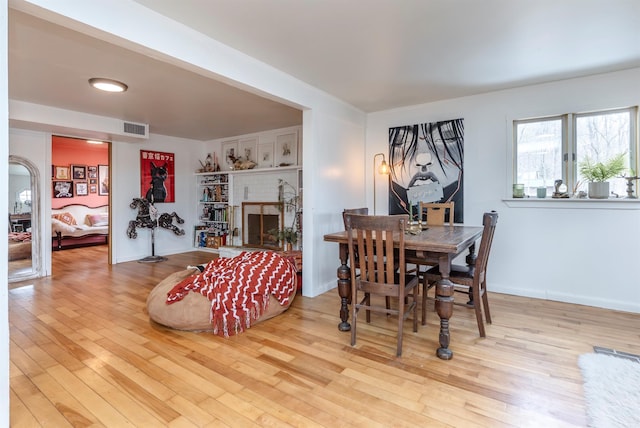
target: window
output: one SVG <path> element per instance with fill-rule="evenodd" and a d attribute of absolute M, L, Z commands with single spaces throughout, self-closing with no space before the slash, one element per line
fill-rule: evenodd
<path fill-rule="evenodd" d="M 555 191 L 554 184 L 555 180 L 562 179 L 570 195 L 587 189 L 587 182 L 579 175 L 578 166 L 587 159 L 593 162 L 605 162 L 621 153 L 625 153 L 626 176 L 637 175 L 637 140 L 636 135 L 637 107 L 623 109 L 584 113 L 574 113 L 548 117 L 513 121 L 514 139 L 516 157 L 514 167 L 514 183 L 524 183 L 526 195 L 535 196 L 537 187 L 547 187 L 547 195 Z M 626 195 L 626 180 L 622 178 L 609 179 L 611 192 L 623 197 Z"/>
<path fill-rule="evenodd" d="M 27 205 L 31 205 L 31 190 L 29 189 L 25 189 L 18 193 L 18 197 L 17 199 L 22 203 Z"/>

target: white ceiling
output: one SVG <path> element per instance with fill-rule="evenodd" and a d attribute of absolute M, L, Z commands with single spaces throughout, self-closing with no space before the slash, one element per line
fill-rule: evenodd
<path fill-rule="evenodd" d="M 367 112 L 376 111 L 598 73 L 640 67 L 640 0 L 269 0 L 135 0 L 140 4 L 174 19 L 331 94 Z M 234 89 L 208 79 L 14 11 L 10 12 L 10 98 L 151 124 L 149 132 L 204 140 L 302 123 L 300 111 Z M 117 96 L 92 93 L 84 82 L 93 75 L 118 77 L 130 85 L 129 92 Z M 168 81 L 177 89 L 166 91 Z"/>

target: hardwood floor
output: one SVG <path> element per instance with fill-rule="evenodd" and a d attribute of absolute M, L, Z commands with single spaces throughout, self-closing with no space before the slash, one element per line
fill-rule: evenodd
<path fill-rule="evenodd" d="M 10 342 L 11 427 L 54 426 L 156 427 L 161 426 L 283 426 L 323 427 L 453 426 L 458 427 L 545 426 L 586 426 L 581 377 L 576 359 L 597 345 L 639 354 L 638 328 L 640 315 L 490 293 L 494 324 L 487 326 L 487 339 L 479 339 L 473 311 L 456 306 L 451 323 L 453 360 L 443 362 L 436 357 L 438 317 L 429 309 L 428 324 L 413 334 L 407 320 L 402 358 L 395 357 L 396 320 L 372 313 L 372 324 L 359 323 L 357 345 L 350 347 L 350 333 L 337 331 L 339 302 L 335 289 L 314 299 L 297 296 L 290 309 L 278 317 L 255 326 L 242 335 L 226 339 L 206 333 L 179 332 L 151 324 L 145 312 L 145 298 L 154 285 L 170 273 L 210 259 L 212 254 L 196 252 L 172 256 L 166 262 L 154 264 L 131 262 L 109 267 L 95 262 L 105 257 L 106 246 L 61 251 L 54 255 L 54 277 L 17 284 L 9 292 Z"/>

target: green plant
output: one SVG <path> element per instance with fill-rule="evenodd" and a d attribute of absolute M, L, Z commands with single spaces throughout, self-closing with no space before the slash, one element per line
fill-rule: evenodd
<path fill-rule="evenodd" d="M 293 244 L 297 243 L 298 236 L 298 232 L 294 229 L 289 227 L 285 227 L 283 230 L 277 231 L 276 230 L 276 235 L 278 238 L 278 240 Z"/>
<path fill-rule="evenodd" d="M 297 189 L 290 184 L 286 180 L 279 179 L 278 184 L 278 201 L 283 204 L 283 207 L 286 212 L 292 213 L 292 223 L 290 227 L 285 227 L 281 230 L 277 230 L 277 229 L 268 232 L 276 237 L 280 241 L 292 244 L 296 244 L 300 233 L 299 225 L 297 224 L 299 209 L 300 198 L 298 194 Z"/>
<path fill-rule="evenodd" d="M 579 172 L 588 182 L 603 182 L 620 175 L 626 169 L 625 164 L 625 153 L 622 153 L 604 162 L 593 163 L 588 157 L 579 165 Z"/>

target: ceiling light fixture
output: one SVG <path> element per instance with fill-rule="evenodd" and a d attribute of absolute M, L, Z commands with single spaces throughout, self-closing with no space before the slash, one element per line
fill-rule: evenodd
<path fill-rule="evenodd" d="M 115 80 L 104 78 L 89 78 L 89 84 L 93 87 L 100 90 L 110 92 L 124 92 L 128 89 L 127 85 L 121 82 Z"/>
<path fill-rule="evenodd" d="M 98 145 L 103 144 L 103 141 L 91 140 L 86 140 L 86 143 L 90 144 L 94 144 Z"/>

